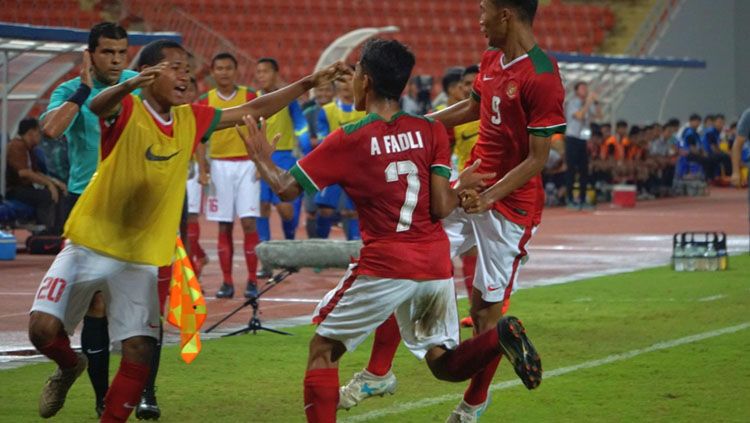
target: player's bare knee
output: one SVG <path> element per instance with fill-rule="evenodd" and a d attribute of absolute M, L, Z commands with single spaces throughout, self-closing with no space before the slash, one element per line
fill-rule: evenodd
<path fill-rule="evenodd" d="M 29 323 L 28 336 L 32 344 L 38 349 L 51 343 L 62 329 L 62 323 L 55 317 L 49 314 L 37 311 L 31 313 Z"/>
<path fill-rule="evenodd" d="M 315 334 L 311 340 L 309 346 L 309 354 L 308 369 L 331 368 L 336 368 L 338 365 L 338 361 L 345 351 L 345 346 L 340 342 Z"/>
<path fill-rule="evenodd" d="M 252 233 L 256 232 L 256 222 L 255 218 L 250 217 L 246 217 L 241 219 L 241 223 L 242 227 L 244 233 Z"/>
<path fill-rule="evenodd" d="M 327 207 L 321 207 L 318 209 L 318 213 L 319 213 L 321 217 L 328 218 L 333 217 L 335 212 L 335 209 Z"/>
<path fill-rule="evenodd" d="M 231 235 L 233 228 L 233 222 L 219 222 L 218 224 L 218 228 L 220 233 L 230 233 Z"/>
<path fill-rule="evenodd" d="M 93 297 L 89 305 L 89 308 L 86 314 L 91 317 L 101 318 L 106 316 L 106 304 L 104 299 L 104 295 L 100 292 L 96 292 Z"/>
<path fill-rule="evenodd" d="M 439 380 L 449 382 L 459 382 L 464 380 L 464 378 L 460 378 L 456 375 L 448 371 L 445 362 L 445 360 L 449 358 L 451 351 L 446 349 L 444 346 L 436 346 L 427 351 L 425 356 L 425 360 L 433 376 Z"/>
<path fill-rule="evenodd" d="M 282 220 L 288 220 L 286 221 L 293 219 L 294 215 L 294 209 L 292 205 L 290 204 L 282 203 L 276 206 L 277 210 L 277 211 Z"/>
<path fill-rule="evenodd" d="M 271 212 L 271 204 L 267 202 L 262 202 L 260 208 L 260 213 L 262 217 L 269 217 Z"/>
<path fill-rule="evenodd" d="M 122 341 L 122 354 L 123 358 L 131 362 L 148 365 L 150 364 L 154 348 L 156 344 L 156 339 L 148 336 L 135 336 Z"/>

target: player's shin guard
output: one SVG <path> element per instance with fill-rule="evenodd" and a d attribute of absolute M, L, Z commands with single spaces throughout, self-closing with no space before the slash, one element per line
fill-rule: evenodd
<path fill-rule="evenodd" d="M 257 232 L 253 232 L 249 233 L 244 233 L 244 252 L 248 273 L 248 278 L 255 281 L 258 264 L 258 259 L 255 252 L 255 247 L 259 244 L 260 240 Z"/>
<path fill-rule="evenodd" d="M 256 225 L 257 231 L 259 238 L 262 242 L 270 240 L 270 229 L 269 218 L 260 216 L 256 220 Z"/>
<path fill-rule="evenodd" d="M 76 366 L 78 362 L 78 357 L 71 347 L 69 337 L 64 332 L 60 332 L 49 344 L 42 346 L 37 346 L 37 349 L 44 355 L 52 360 L 62 369 L 70 369 Z"/>
<path fill-rule="evenodd" d="M 336 421 L 336 412 L 339 399 L 339 384 L 338 369 L 315 369 L 306 371 L 304 382 L 304 408 L 308 423 L 332 423 Z"/>
<path fill-rule="evenodd" d="M 88 360 L 88 375 L 95 393 L 96 404 L 100 406 L 103 402 L 109 386 L 109 367 L 110 347 L 107 317 L 98 318 L 89 316 L 85 316 L 83 322 L 83 326 L 81 334 L 81 347 Z"/>
<path fill-rule="evenodd" d="M 391 315 L 388 319 L 377 328 L 369 361 L 366 370 L 376 376 L 385 376 L 391 368 L 394 357 L 401 340 L 400 331 L 396 320 L 395 315 Z"/>
<path fill-rule="evenodd" d="M 464 395 L 464 401 L 469 405 L 476 406 L 484 403 L 487 399 L 489 387 L 493 378 L 502 356 L 499 356 L 492 361 L 483 369 L 472 377 L 469 385 Z"/>
<path fill-rule="evenodd" d="M 218 239 L 218 252 L 220 265 L 223 275 L 223 282 L 229 284 L 233 283 L 232 271 L 233 251 L 233 244 L 231 232 L 219 232 Z"/>
<path fill-rule="evenodd" d="M 473 376 L 501 355 L 501 348 L 499 344 L 499 338 L 497 330 L 491 329 L 479 335 L 460 343 L 456 350 L 448 351 L 439 358 L 437 364 L 440 368 L 440 374 L 446 376 L 449 381 L 460 381 L 468 379 Z"/>
<path fill-rule="evenodd" d="M 464 279 L 464 283 L 467 291 L 467 295 L 471 297 L 473 289 L 473 282 L 474 280 L 477 261 L 477 255 L 468 255 L 463 257 L 462 258 L 462 262 Z"/>
<path fill-rule="evenodd" d="M 105 398 L 105 408 L 104 413 L 101 418 L 101 423 L 122 422 L 126 422 L 130 415 L 137 406 L 140 400 L 142 392 L 146 384 L 149 374 L 149 367 L 138 363 L 128 361 L 124 358 L 120 364 L 119 369 Z"/>
<path fill-rule="evenodd" d="M 359 219 L 349 218 L 348 223 L 346 234 L 346 238 L 350 241 L 355 240 L 360 240 L 361 236 L 359 226 Z"/>

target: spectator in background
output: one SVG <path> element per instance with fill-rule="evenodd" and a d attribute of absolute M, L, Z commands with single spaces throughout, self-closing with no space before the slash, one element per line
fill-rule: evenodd
<path fill-rule="evenodd" d="M 703 121 L 703 125 L 699 127 L 698 132 L 701 138 L 705 135 L 707 131 L 714 127 L 714 121 L 715 117 L 712 115 L 706 115 Z"/>
<path fill-rule="evenodd" d="M 616 122 L 615 133 L 606 138 L 600 150 L 600 158 L 603 160 L 609 160 L 622 161 L 624 158 L 624 146 L 629 143 L 628 135 L 628 123 L 623 120 Z"/>
<path fill-rule="evenodd" d="M 401 105 L 404 112 L 414 114 L 420 114 L 421 110 L 418 100 L 419 87 L 418 86 L 418 76 L 414 76 L 410 81 L 407 87 L 406 92 L 402 97 L 401 101 Z"/>
<path fill-rule="evenodd" d="M 303 109 L 303 113 L 308 124 L 311 140 L 313 147 L 319 143 L 317 131 L 317 118 L 323 106 L 333 101 L 334 93 L 334 84 L 328 84 L 328 85 L 317 87 L 313 90 L 313 100 Z"/>
<path fill-rule="evenodd" d="M 694 114 L 689 117 L 688 127 L 683 131 L 680 146 L 680 155 L 686 158 L 688 162 L 698 163 L 701 167 L 705 176 L 710 179 L 713 174 L 713 165 L 711 160 L 709 160 L 702 146 L 702 142 L 699 133 L 701 122 L 701 116 Z"/>
<path fill-rule="evenodd" d="M 54 178 L 64 181 L 68 181 L 70 165 L 68 157 L 68 145 L 67 140 L 64 135 L 57 139 L 50 138 L 42 135 L 42 141 L 37 149 L 42 151 L 46 159 L 47 169 L 45 173 Z"/>
<path fill-rule="evenodd" d="M 59 236 L 62 232 L 62 199 L 67 193 L 67 186 L 58 179 L 43 174 L 40 170 L 38 157 L 32 152 L 40 143 L 42 137 L 39 121 L 34 118 L 25 118 L 19 123 L 18 136 L 12 139 L 7 146 L 7 198 L 19 201 L 33 207 L 36 212 L 37 223 L 44 225 L 48 234 Z"/>
<path fill-rule="evenodd" d="M 716 180 L 721 178 L 723 169 L 725 176 L 731 176 L 732 170 L 731 157 L 720 149 L 721 138 L 725 123 L 725 117 L 721 114 L 713 116 L 713 122 L 712 126 L 705 130 L 702 140 L 703 147 L 707 156 L 713 163 L 714 174 L 709 176 L 710 179 Z"/>
<path fill-rule="evenodd" d="M 607 140 L 612 134 L 612 127 L 610 123 L 604 123 L 600 125 L 600 128 L 602 141 Z"/>
<path fill-rule="evenodd" d="M 746 168 L 750 162 L 750 107 L 743 112 L 738 122 L 736 138 L 732 146 L 731 155 L 733 167 L 733 171 L 731 181 L 733 185 L 739 187 L 743 183 L 741 176 L 742 175 L 741 168 L 743 161 Z"/>
<path fill-rule="evenodd" d="M 566 178 L 567 203 L 569 208 L 579 209 L 592 206 L 585 203 L 589 179 L 589 160 L 587 142 L 591 136 L 591 121 L 601 117 L 601 109 L 598 102 L 598 97 L 596 93 L 589 90 L 588 84 L 584 82 L 577 82 L 574 87 L 575 96 L 566 103 L 565 110 L 567 127 L 565 141 L 565 159 L 567 167 Z M 579 199 L 573 199 L 573 188 L 576 174 L 579 180 Z"/>
<path fill-rule="evenodd" d="M 656 127 L 659 131 L 658 137 L 651 142 L 648 153 L 655 165 L 655 175 L 658 181 L 657 190 L 657 194 L 660 196 L 668 195 L 673 181 L 677 156 L 677 149 L 674 135 L 679 127 L 679 121 L 676 119 L 671 119 L 662 127 L 656 124 Z"/>

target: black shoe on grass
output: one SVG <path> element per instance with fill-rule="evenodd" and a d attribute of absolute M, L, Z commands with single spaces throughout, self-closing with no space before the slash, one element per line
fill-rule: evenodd
<path fill-rule="evenodd" d="M 500 345 L 504 353 L 509 359 L 516 373 L 529 390 L 537 388 L 542 380 L 542 366 L 540 357 L 533 345 L 526 335 L 526 332 L 520 320 L 512 316 L 507 316 L 500 320 L 497 326 Z"/>

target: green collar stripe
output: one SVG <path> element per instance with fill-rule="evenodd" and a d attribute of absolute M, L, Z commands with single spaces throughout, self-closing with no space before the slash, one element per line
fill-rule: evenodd
<path fill-rule="evenodd" d="M 343 131 L 348 135 L 350 135 L 360 129 L 368 125 L 377 121 L 386 121 L 381 116 L 375 113 L 370 113 L 360 120 L 356 122 L 351 123 L 342 127 Z M 393 122 L 402 116 L 409 116 L 418 117 L 426 120 L 431 121 L 431 119 L 421 116 L 413 115 L 407 113 L 403 111 L 398 111 L 400 112 L 395 113 L 387 123 L 391 123 Z"/>

